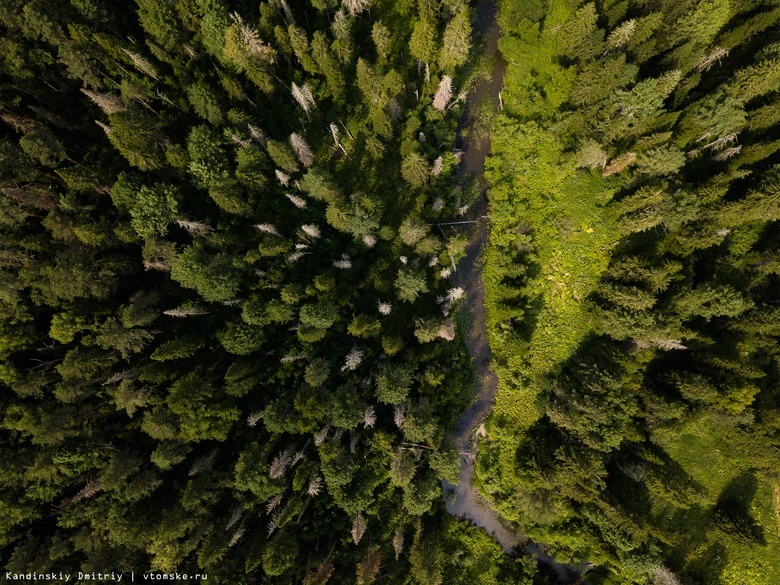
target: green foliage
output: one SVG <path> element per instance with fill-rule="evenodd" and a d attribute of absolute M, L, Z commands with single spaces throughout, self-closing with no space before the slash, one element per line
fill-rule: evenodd
<path fill-rule="evenodd" d="M 268 576 L 278 576 L 282 575 L 294 566 L 298 553 L 298 543 L 294 536 L 290 533 L 282 533 L 270 541 L 264 550 L 262 563 L 263 569 Z"/>
<path fill-rule="evenodd" d="M 190 158 L 189 169 L 195 180 L 195 184 L 203 188 L 207 188 L 220 185 L 230 178 L 229 163 L 224 148 L 224 143 L 216 132 L 206 126 L 196 126 L 190 132 L 188 137 L 187 146 Z"/>
<path fill-rule="evenodd" d="M 734 317 L 753 307 L 752 301 L 746 299 L 730 286 L 719 286 L 705 285 L 688 291 L 678 297 L 675 301 L 674 310 L 684 318 L 699 316 L 709 319 L 715 316 L 725 316 Z"/>
<path fill-rule="evenodd" d="M 51 132 L 48 128 L 44 127 L 39 129 L 29 132 L 20 139 L 19 144 L 24 152 L 29 156 L 39 162 L 44 166 L 53 168 L 58 166 L 64 160 L 68 158 L 62 143 Z"/>
<path fill-rule="evenodd" d="M 202 341 L 195 339 L 180 338 L 169 341 L 159 346 L 151 355 L 151 359 L 159 361 L 166 361 L 191 357 L 196 351 L 202 347 Z"/>
<path fill-rule="evenodd" d="M 388 365 L 377 375 L 376 382 L 376 393 L 377 399 L 384 403 L 395 404 L 401 404 L 406 400 L 412 385 L 412 377 L 410 372 L 402 366 L 398 365 Z"/>
<path fill-rule="evenodd" d="M 222 112 L 217 96 L 209 84 L 201 81 L 193 84 L 187 89 L 187 95 L 190 103 L 198 115 L 214 125 L 218 125 L 222 123 L 223 119 Z"/>
<path fill-rule="evenodd" d="M 411 576 L 418 585 L 440 585 L 443 581 L 443 569 L 445 562 L 444 553 L 439 542 L 434 536 L 423 535 L 422 530 L 418 530 L 415 535 L 413 543 L 410 552 Z"/>
<path fill-rule="evenodd" d="M 403 178 L 413 187 L 418 189 L 422 187 L 428 182 L 430 174 L 430 168 L 427 162 L 423 156 L 416 152 L 411 152 L 405 156 L 402 165 L 401 170 Z"/>
<path fill-rule="evenodd" d="M 179 196 L 176 188 L 170 185 L 158 184 L 153 187 L 142 186 L 138 191 L 129 209 L 132 227 L 141 238 L 148 239 L 165 235 L 169 223 L 173 220 L 177 213 Z"/>
<path fill-rule="evenodd" d="M 240 355 L 246 355 L 259 350 L 263 344 L 264 338 L 262 328 L 248 324 L 231 322 L 226 329 L 217 333 L 217 337 L 225 349 L 230 353 Z"/>
<path fill-rule="evenodd" d="M 170 6 L 156 2 L 153 0 L 136 0 L 138 7 L 138 15 L 141 26 L 164 48 L 169 51 L 175 50 L 181 41 L 182 38 L 181 31 L 174 12 Z"/>
<path fill-rule="evenodd" d="M 161 123 L 151 115 L 138 110 L 126 110 L 109 115 L 110 125 L 108 137 L 113 146 L 126 158 L 129 164 L 143 171 L 151 171 L 165 166 L 165 158 L 160 146 L 163 139 L 163 129 Z"/>
<path fill-rule="evenodd" d="M 338 318 L 338 312 L 336 306 L 330 302 L 325 301 L 314 304 L 308 304 L 302 306 L 299 313 L 299 317 L 302 324 L 321 329 L 328 329 Z"/>
<path fill-rule="evenodd" d="M 445 71 L 452 71 L 466 63 L 471 47 L 471 26 L 469 10 L 462 7 L 450 21 L 444 31 L 443 38 L 443 44 L 439 58 L 439 65 Z"/>
<path fill-rule="evenodd" d="M 254 147 L 247 147 L 239 150 L 236 156 L 237 163 L 236 174 L 236 178 L 241 182 L 250 187 L 265 187 L 267 180 L 268 160 L 264 153 L 259 149 Z"/>
<path fill-rule="evenodd" d="M 171 277 L 185 287 L 197 290 L 205 301 L 223 301 L 234 297 L 239 285 L 237 272 L 233 266 L 230 257 L 224 253 L 211 253 L 202 246 L 196 245 L 189 247 L 176 257 L 171 267 Z"/>
<path fill-rule="evenodd" d="M 327 380 L 330 374 L 330 364 L 325 360 L 321 358 L 317 358 L 307 365 L 304 378 L 307 383 L 314 387 L 321 387 Z"/>
<path fill-rule="evenodd" d="M 359 338 L 368 338 L 373 337 L 379 334 L 381 329 L 381 325 L 378 318 L 362 314 L 356 316 L 348 326 L 348 332 L 352 335 Z"/>
<path fill-rule="evenodd" d="M 464 113 L 460 99 L 435 110 L 430 104 L 445 74 L 460 93 L 488 71 L 471 61 L 471 19 L 486 13 L 459 0 L 229 3 L 218 0 L 47 3 L 6 1 L 0 9 L 3 137 L 0 141 L 0 384 L 2 552 L 7 570 L 38 571 L 42 559 L 70 573 L 108 565 L 126 572 L 207 570 L 217 583 L 382 581 L 390 583 L 542 583 L 532 559 L 506 557 L 489 534 L 445 515 L 440 482 L 459 478 L 461 448 L 448 443 L 472 378 L 463 346 L 439 341 L 462 316 L 448 274 L 466 250 L 479 187 L 453 187 L 457 120 L 465 120 L 466 170 L 490 137 L 488 245 L 482 251 L 486 328 L 498 384 L 493 414 L 480 434 L 474 479 L 491 506 L 564 563 L 595 562 L 585 577 L 592 583 L 709 582 L 770 584 L 780 581 L 777 522 L 777 291 L 780 206 L 777 163 L 778 9 L 762 2 L 502 1 L 498 7 L 505 78 L 486 85 L 491 98 Z M 311 153 L 290 143 L 291 134 L 304 135 Z"/>
<path fill-rule="evenodd" d="M 376 21 L 373 25 L 371 34 L 377 53 L 382 59 L 386 61 L 391 52 L 392 44 L 392 38 L 389 29 L 379 21 Z"/>
<path fill-rule="evenodd" d="M 413 302 L 423 293 L 429 291 L 424 271 L 407 268 L 402 268 L 398 270 L 396 279 L 394 284 L 396 289 L 398 298 L 406 302 Z"/>
<path fill-rule="evenodd" d="M 286 172 L 291 173 L 295 173 L 298 169 L 298 162 L 292 149 L 289 144 L 272 140 L 268 140 L 267 147 L 268 155 L 276 165 Z"/>
<path fill-rule="evenodd" d="M 415 23 L 409 44 L 409 49 L 412 56 L 422 62 L 429 62 L 433 59 L 436 49 L 436 28 L 429 18 L 423 17 Z"/>

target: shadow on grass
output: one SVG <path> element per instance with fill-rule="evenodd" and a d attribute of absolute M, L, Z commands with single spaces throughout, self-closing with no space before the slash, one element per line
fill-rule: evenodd
<path fill-rule="evenodd" d="M 727 484 L 720 495 L 714 510 L 714 524 L 729 537 L 740 543 L 766 545 L 764 530 L 750 514 L 750 505 L 754 498 L 758 487 L 758 482 L 754 470 L 748 470 L 737 477 Z"/>

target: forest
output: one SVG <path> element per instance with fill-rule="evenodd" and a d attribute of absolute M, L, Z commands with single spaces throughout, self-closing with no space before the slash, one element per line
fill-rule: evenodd
<path fill-rule="evenodd" d="M 780 0 L 302 0 L 0 0 L 0 567 L 4 573 L 205 573 L 213 583 L 470 585 L 584 583 L 609 585 L 770 584 L 780 582 L 780 297 Z M 473 489 L 519 543 L 508 554 L 477 522 L 449 515 L 443 483 L 455 485 L 473 459 Z M 476 373 L 484 365 L 498 376 L 496 400 L 464 453 L 455 440 L 483 382 Z M 492 361 L 477 365 L 469 332 L 482 307 Z M 465 259 L 476 241 L 484 296 L 462 285 Z M 491 147 L 483 175 L 464 171 L 464 152 Z M 483 20 L 497 19 L 499 55 L 486 50 Z M 475 101 L 477 87 L 499 83 L 500 93 Z M 487 225 L 485 242 L 475 239 L 475 225 Z"/>

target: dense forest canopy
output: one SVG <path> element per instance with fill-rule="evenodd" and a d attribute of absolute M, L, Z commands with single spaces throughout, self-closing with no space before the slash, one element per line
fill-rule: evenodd
<path fill-rule="evenodd" d="M 495 5 L 457 0 L 133 0 L 0 0 L 0 560 L 6 572 L 205 572 L 214 583 L 546 584 L 570 578 L 594 584 L 780 583 L 780 297 L 780 2 L 772 0 L 502 0 Z M 467 330 L 483 302 L 498 387 L 494 408 L 465 454 L 455 444 L 458 422 L 476 393 Z M 478 445 L 474 485 L 521 543 L 511 556 L 474 524 L 447 516 L 441 482 L 454 483 Z M 486 298 L 466 292 L 456 278 L 476 223 L 486 221 L 490 231 L 481 256 Z M 459 169 L 463 149 L 490 139 L 488 216 L 477 214 L 483 182 Z M 481 22 L 498 17 L 500 55 L 485 54 Z M 476 102 L 471 96 L 507 64 L 501 94 Z"/>
<path fill-rule="evenodd" d="M 206 572 L 219 583 L 372 582 L 380 575 L 393 582 L 467 582 L 474 573 L 521 576 L 523 564 L 504 557 L 488 536 L 444 517 L 440 480 L 456 481 L 460 462 L 448 432 L 471 396 L 469 361 L 452 321 L 462 292 L 448 280 L 468 240 L 462 229 L 439 225 L 466 214 L 475 194 L 466 186 L 453 187 L 455 129 L 468 91 L 477 80 L 471 29 L 472 8 L 462 1 L 227 2 L 212 0 L 112 2 L 97 0 L 0 2 L 0 119 L 2 310 L 0 356 L 2 451 L 0 546 L 5 569 L 22 573 L 41 569 Z M 478 554 L 460 558 L 466 542 Z"/>

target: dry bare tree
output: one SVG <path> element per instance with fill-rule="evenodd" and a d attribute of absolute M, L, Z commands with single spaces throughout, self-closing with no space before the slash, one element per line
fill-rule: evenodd
<path fill-rule="evenodd" d="M 281 503 L 283 499 L 283 493 L 279 493 L 268 501 L 265 508 L 267 514 L 271 514 Z"/>
<path fill-rule="evenodd" d="M 183 44 L 182 47 L 185 51 L 190 57 L 191 59 L 196 60 L 200 57 L 198 53 L 191 45 L 187 44 Z"/>
<path fill-rule="evenodd" d="M 351 258 L 346 254 L 342 254 L 342 258 L 333 262 L 334 267 L 341 269 L 348 269 L 352 267 Z"/>
<path fill-rule="evenodd" d="M 315 435 L 314 440 L 315 445 L 319 446 L 320 444 L 324 443 L 327 437 L 328 433 L 330 429 L 330 425 L 326 425 L 319 430 Z"/>
<path fill-rule="evenodd" d="M 227 531 L 231 528 L 241 520 L 243 513 L 241 508 L 234 508 L 230 518 L 229 519 L 225 529 Z"/>
<path fill-rule="evenodd" d="M 104 131 L 106 135 L 111 135 L 113 131 L 112 128 L 101 121 L 95 119 L 95 123 Z"/>
<path fill-rule="evenodd" d="M 247 417 L 247 424 L 250 428 L 256 426 L 257 422 L 263 418 L 263 411 L 258 411 L 251 414 Z"/>
<path fill-rule="evenodd" d="M 313 239 L 320 238 L 321 234 L 319 227 L 313 224 L 305 224 L 301 226 L 301 230 L 308 236 Z"/>
<path fill-rule="evenodd" d="M 250 146 L 251 142 L 234 133 L 231 134 L 231 139 L 232 141 L 240 146 L 245 148 Z"/>
<path fill-rule="evenodd" d="M 305 199 L 299 196 L 293 194 L 287 193 L 286 196 L 297 208 L 302 209 L 306 209 L 308 205 Z"/>
<path fill-rule="evenodd" d="M 294 24 L 295 20 L 291 10 L 286 0 L 281 0 L 281 4 L 285 15 L 285 19 L 288 24 Z"/>
<path fill-rule="evenodd" d="M 154 270 L 164 272 L 170 272 L 171 268 L 169 264 L 163 261 L 153 261 L 143 260 L 144 271 Z"/>
<path fill-rule="evenodd" d="M 119 97 L 108 94 L 100 93 L 83 88 L 79 91 L 83 93 L 107 115 L 109 115 L 126 110 L 126 108 Z"/>
<path fill-rule="evenodd" d="M 456 331 L 455 323 L 450 319 L 446 319 L 441 325 L 438 333 L 438 337 L 447 341 L 451 341 L 454 340 Z"/>
<path fill-rule="evenodd" d="M 150 62 L 145 59 L 136 53 L 133 52 L 126 49 L 122 49 L 128 56 L 136 69 L 157 81 L 157 72 Z"/>
<path fill-rule="evenodd" d="M 393 122 L 397 121 L 401 118 L 402 114 L 402 109 L 397 99 L 392 97 L 388 104 L 388 112 Z"/>
<path fill-rule="evenodd" d="M 403 550 L 404 537 L 403 526 L 399 525 L 396 529 L 394 535 L 393 542 L 393 546 L 395 554 L 395 558 L 397 561 Z"/>
<path fill-rule="evenodd" d="M 324 585 L 330 578 L 335 568 L 333 564 L 326 558 L 318 567 L 307 572 L 304 583 L 308 585 Z"/>
<path fill-rule="evenodd" d="M 314 161 L 314 156 L 311 149 L 303 137 L 298 133 L 294 132 L 289 136 L 289 141 L 296 155 L 304 167 L 310 167 Z"/>
<path fill-rule="evenodd" d="M 287 449 L 279 452 L 272 462 L 269 468 L 269 477 L 272 479 L 277 479 L 283 476 L 292 459 L 292 448 Z"/>
<path fill-rule="evenodd" d="M 307 490 L 307 495 L 312 496 L 320 495 L 319 494 L 321 490 L 323 480 L 320 475 L 315 473 L 312 476 L 309 482 Z"/>
<path fill-rule="evenodd" d="M 302 86 L 298 86 L 295 82 L 292 82 L 291 89 L 291 94 L 295 100 L 308 116 L 311 110 L 316 108 L 316 104 L 310 87 L 305 82 Z"/>
<path fill-rule="evenodd" d="M 350 16 L 354 17 L 358 15 L 364 11 L 369 9 L 371 4 L 372 0 L 342 0 L 342 4 L 345 9 L 349 12 Z"/>
<path fill-rule="evenodd" d="M 180 318 L 192 316 L 203 315 L 209 314 L 209 311 L 196 305 L 182 305 L 182 306 L 169 310 L 163 312 L 163 314 L 174 317 Z"/>
<path fill-rule="evenodd" d="M 708 54 L 703 56 L 694 66 L 693 69 L 698 72 L 707 72 L 715 63 L 719 63 L 721 60 L 729 55 L 730 50 L 722 47 L 714 47 L 713 51 Z"/>
<path fill-rule="evenodd" d="M 267 526 L 267 533 L 269 537 L 275 532 L 278 527 L 278 523 L 279 517 L 278 513 L 275 513 L 268 522 L 266 526 Z"/>
<path fill-rule="evenodd" d="M 431 172 L 431 175 L 436 176 L 440 175 L 443 170 L 444 165 L 443 164 L 443 158 L 444 157 L 440 156 L 435 159 Z"/>
<path fill-rule="evenodd" d="M 614 29 L 609 35 L 607 39 L 607 46 L 610 48 L 618 48 L 627 45 L 636 29 L 636 21 L 632 19 L 627 21 L 626 21 Z"/>
<path fill-rule="evenodd" d="M 90 479 L 84 487 L 70 500 L 70 504 L 74 504 L 89 498 L 95 495 L 103 489 L 98 478 L 94 479 Z"/>
<path fill-rule="evenodd" d="M 269 62 L 274 62 L 276 51 L 269 45 L 262 42 L 256 29 L 246 24 L 237 12 L 230 13 L 231 18 L 239 28 L 241 40 L 242 44 L 253 54 L 263 60 Z"/>
<path fill-rule="evenodd" d="M 374 427 L 377 419 L 375 408 L 373 405 L 369 405 L 364 409 L 363 420 L 364 428 L 368 429 Z"/>
<path fill-rule="evenodd" d="M 213 228 L 202 222 L 190 220 L 179 219 L 181 220 L 176 220 L 177 225 L 186 230 L 191 235 L 194 237 L 204 237 L 213 231 Z"/>
<path fill-rule="evenodd" d="M 188 473 L 188 477 L 194 477 L 210 469 L 217 455 L 217 450 L 212 450 L 211 452 L 195 460 Z"/>
<path fill-rule="evenodd" d="M 266 146 L 268 141 L 268 137 L 262 129 L 251 124 L 248 124 L 247 127 L 251 138 L 260 144 L 264 147 Z"/>
<path fill-rule="evenodd" d="M 333 138 L 336 147 L 343 149 L 340 143 L 340 133 L 336 124 L 332 122 L 329 126 L 329 129 Z"/>
<path fill-rule="evenodd" d="M 447 298 L 449 302 L 453 302 L 458 300 L 464 296 L 465 290 L 461 287 L 455 287 L 448 290 L 447 294 Z"/>
<path fill-rule="evenodd" d="M 680 582 L 676 575 L 663 565 L 659 565 L 652 574 L 651 577 L 653 585 L 680 585 Z"/>
<path fill-rule="evenodd" d="M 607 177 L 616 174 L 618 174 L 634 163 L 637 157 L 636 152 L 628 152 L 622 154 L 615 158 L 606 165 L 602 173 L 602 177 Z"/>
<path fill-rule="evenodd" d="M 362 538 L 365 532 L 367 525 L 362 515 L 359 511 L 352 519 L 352 527 L 351 531 L 354 543 L 358 544 Z"/>
<path fill-rule="evenodd" d="M 435 109 L 443 113 L 446 108 L 452 96 L 452 78 L 447 75 L 442 77 L 432 104 Z"/>
<path fill-rule="evenodd" d="M 403 425 L 405 418 L 405 411 L 406 409 L 404 405 L 395 405 L 394 408 L 394 422 L 399 429 Z"/>
<path fill-rule="evenodd" d="M 737 145 L 739 146 L 732 147 L 722 151 L 716 155 L 711 158 L 715 161 L 721 162 L 733 157 L 737 154 L 742 151 L 742 145 Z"/>
<path fill-rule="evenodd" d="M 274 225 L 269 223 L 263 223 L 257 224 L 254 227 L 259 231 L 266 234 L 273 235 L 278 237 L 282 237 Z"/>
<path fill-rule="evenodd" d="M 363 357 L 363 352 L 353 347 L 352 349 L 345 358 L 345 362 L 341 369 L 343 371 L 353 371 L 359 366 L 362 361 Z"/>
<path fill-rule="evenodd" d="M 239 527 L 235 532 L 232 537 L 228 544 L 228 548 L 232 547 L 238 543 L 245 533 L 245 527 Z"/>

